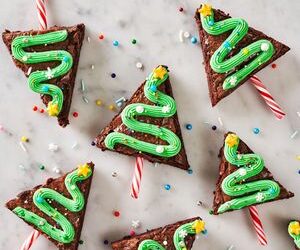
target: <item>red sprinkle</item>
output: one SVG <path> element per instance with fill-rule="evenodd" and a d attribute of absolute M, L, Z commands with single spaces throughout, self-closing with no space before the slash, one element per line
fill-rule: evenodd
<path fill-rule="evenodd" d="M 185 11 L 184 10 L 183 7 L 180 7 L 179 10 L 181 12 Z"/>
<path fill-rule="evenodd" d="M 78 112 L 73 112 L 73 117 L 76 117 L 74 118 L 78 117 Z"/>
<path fill-rule="evenodd" d="M 135 231 L 131 229 L 129 233 L 130 233 L 130 236 L 135 236 Z"/>
<path fill-rule="evenodd" d="M 44 113 L 44 109 L 40 109 L 40 113 Z"/>
<path fill-rule="evenodd" d="M 38 109 L 37 105 L 36 107 L 35 105 L 33 108 L 33 111 L 37 111 Z"/>
<path fill-rule="evenodd" d="M 274 69 L 277 67 L 277 64 L 274 63 L 270 66 Z"/>
<path fill-rule="evenodd" d="M 115 217 L 119 217 L 120 216 L 120 212 L 118 211 L 114 211 L 114 213 L 113 213 Z"/>
<path fill-rule="evenodd" d="M 104 39 L 104 35 L 102 34 L 100 34 L 99 37 L 100 40 L 103 40 Z"/>

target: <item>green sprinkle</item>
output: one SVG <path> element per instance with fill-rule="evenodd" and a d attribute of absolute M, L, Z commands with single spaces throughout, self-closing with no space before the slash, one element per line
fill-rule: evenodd
<path fill-rule="evenodd" d="M 43 165 L 41 165 L 39 166 L 40 170 L 44 170 L 45 168 L 45 166 Z"/>
<path fill-rule="evenodd" d="M 83 240 L 79 240 L 79 244 L 83 244 L 85 242 Z"/>
<path fill-rule="evenodd" d="M 136 39 L 132 39 L 132 44 L 136 44 L 137 42 L 137 40 Z"/>

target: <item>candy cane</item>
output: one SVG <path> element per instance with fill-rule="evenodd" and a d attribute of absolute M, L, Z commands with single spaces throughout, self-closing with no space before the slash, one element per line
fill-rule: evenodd
<path fill-rule="evenodd" d="M 141 185 L 142 174 L 143 170 L 143 158 L 139 157 L 136 157 L 135 163 L 135 167 L 133 176 L 131 186 L 131 196 L 136 199 L 138 198 L 139 193 Z"/>
<path fill-rule="evenodd" d="M 257 76 L 253 75 L 250 79 L 250 80 L 252 84 L 258 91 L 264 100 L 271 110 L 275 115 L 278 119 L 282 119 L 285 115 L 285 114 L 278 104 L 276 103 L 274 99 L 270 93 L 266 88 L 266 87 L 262 82 Z"/>
<path fill-rule="evenodd" d="M 259 217 L 258 211 L 256 206 L 251 206 L 247 209 L 249 209 L 250 214 L 256 233 L 258 238 L 261 245 L 265 246 L 267 245 L 267 241 L 265 233 L 263 227 L 262 223 Z"/>
<path fill-rule="evenodd" d="M 47 18 L 45 4 L 45 0 L 36 0 L 36 4 L 38 15 L 39 22 L 39 26 L 40 30 L 43 30 L 47 29 Z"/>
<path fill-rule="evenodd" d="M 29 250 L 36 239 L 40 236 L 40 232 L 36 230 L 34 230 L 25 241 L 19 250 Z"/>

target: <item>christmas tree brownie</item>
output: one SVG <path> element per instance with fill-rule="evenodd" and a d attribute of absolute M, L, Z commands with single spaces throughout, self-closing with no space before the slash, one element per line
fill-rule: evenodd
<path fill-rule="evenodd" d="M 213 207 L 213 213 L 217 214 L 240 209 L 253 205 L 258 205 L 264 203 L 282 199 L 286 199 L 295 196 L 292 192 L 287 191 L 280 183 L 273 178 L 273 176 L 265 166 L 262 157 L 252 151 L 235 133 L 230 132 L 225 135 L 225 141 L 223 146 L 220 150 L 219 156 L 220 158 L 219 177 L 216 186 Z"/>
<path fill-rule="evenodd" d="M 200 233 L 205 233 L 205 224 L 199 217 L 182 221 L 159 228 L 151 230 L 139 235 L 124 237 L 124 239 L 116 241 L 112 243 L 112 249 L 115 250 L 125 249 L 128 250 L 155 250 L 153 249 L 162 250 L 191 250 L 195 239 L 196 235 Z"/>
<path fill-rule="evenodd" d="M 289 51 L 289 47 L 281 43 L 259 31 L 253 28 L 249 27 L 247 22 L 243 19 L 239 18 L 232 18 L 227 14 L 220 10 L 214 9 L 208 4 L 203 4 L 197 9 L 195 17 L 199 30 L 200 41 L 203 53 L 205 69 L 207 76 L 209 92 L 212 105 L 213 107 L 221 100 L 230 94 L 249 79 L 253 75 Z"/>
<path fill-rule="evenodd" d="M 84 24 L 80 24 L 70 27 L 59 27 L 55 26 L 51 28 L 42 31 L 32 30 L 23 32 L 19 31 L 12 32 L 8 30 L 2 33 L 2 38 L 10 53 L 16 66 L 22 70 L 28 78 L 28 85 L 33 91 L 39 93 L 43 102 L 47 107 L 47 111 L 50 116 L 57 117 L 59 125 L 63 127 L 67 126 L 69 122 L 68 118 L 79 60 L 81 48 L 84 36 L 85 28 Z"/>
<path fill-rule="evenodd" d="M 40 185 L 30 190 L 20 193 L 16 198 L 11 200 L 6 203 L 6 207 L 12 211 L 30 225 L 40 232 L 57 246 L 61 250 L 76 250 L 79 244 L 81 231 L 83 224 L 87 202 L 93 175 L 94 165 L 92 162 L 78 166 L 78 168 L 61 177 L 55 179 L 49 178 L 44 185 Z"/>
<path fill-rule="evenodd" d="M 136 91 L 126 105 L 113 119 L 109 125 L 102 130 L 95 140 L 96 145 L 103 150 L 110 150 L 126 155 L 144 158 L 152 162 L 163 163 L 187 170 L 189 166 L 184 146 L 177 114 L 176 103 L 173 97 L 172 90 L 169 78 L 168 67 L 160 65 L 156 67 L 146 80 Z"/>
<path fill-rule="evenodd" d="M 289 224 L 288 228 L 288 232 L 290 236 L 291 237 L 293 238 L 295 245 L 295 249 L 300 249 L 300 222 L 298 221 L 291 221 Z"/>

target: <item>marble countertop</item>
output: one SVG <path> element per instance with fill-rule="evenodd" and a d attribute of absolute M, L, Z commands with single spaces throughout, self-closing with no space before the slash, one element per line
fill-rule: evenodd
<path fill-rule="evenodd" d="M 300 61 L 299 22 L 300 1 L 245 0 L 211 1 L 214 6 L 246 19 L 252 27 L 259 29 L 290 46 L 292 50 L 277 61 L 276 69 L 268 67 L 257 74 L 268 86 L 271 92 L 287 113 L 286 119 L 277 121 L 250 84 L 246 84 L 215 107 L 211 109 L 200 47 L 187 40 L 179 42 L 179 30 L 187 31 L 198 37 L 195 23 L 193 18 L 195 9 L 200 5 L 199 1 L 151 0 L 106 1 L 86 0 L 49 0 L 47 6 L 49 24 L 68 25 L 84 22 L 87 30 L 79 66 L 71 113 L 75 111 L 80 115 L 76 118 L 70 116 L 71 125 L 63 129 L 56 124 L 56 120 L 32 111 L 33 105 L 42 106 L 39 96 L 28 89 L 23 73 L 15 67 L 4 45 L 0 42 L 0 74 L 1 78 L 0 123 L 6 131 L 0 133 L 0 157 L 1 161 L 0 188 L 0 249 L 17 249 L 32 229 L 3 206 L 6 202 L 20 192 L 44 182 L 46 178 L 59 176 L 52 169 L 56 167 L 65 172 L 86 161 L 92 161 L 97 164 L 81 238 L 85 243 L 78 249 L 93 250 L 110 248 L 102 243 L 106 240 L 116 240 L 129 233 L 132 220 L 140 220 L 141 226 L 137 233 L 185 218 L 199 215 L 207 222 L 208 234 L 195 242 L 193 249 L 222 250 L 234 245 L 236 249 L 248 250 L 257 249 L 270 249 L 274 250 L 293 249 L 293 243 L 287 232 L 287 224 L 290 219 L 300 217 L 299 210 L 300 199 L 298 170 L 300 163 L 296 158 L 299 154 L 300 137 L 289 138 L 299 127 L 300 117 L 296 114 L 300 109 L 299 97 Z M 188 156 L 193 171 L 191 175 L 179 169 L 162 165 L 156 166 L 146 161 L 140 198 L 134 201 L 128 193 L 135 159 L 110 152 L 104 152 L 90 145 L 93 139 L 115 114 L 106 107 L 122 96 L 129 97 L 152 69 L 159 64 L 168 65 Z M 282 184 L 295 193 L 295 197 L 288 200 L 269 203 L 258 207 L 269 242 L 267 248 L 259 246 L 246 209 L 214 217 L 209 213 L 218 172 L 218 150 L 222 143 L 223 135 L 227 130 L 235 131 L 255 151 L 263 155 L 267 167 Z M 22 0 L 11 0 L 2 3 L 0 10 L 0 29 L 27 30 L 38 26 L 34 1 Z M 41 236 L 32 249 L 55 250 L 54 246 Z M 80 80 L 85 82 L 88 103 L 84 103 L 80 89 Z M 23 151 L 19 144 L 21 136 L 27 136 L 31 142 L 26 144 L 27 152 Z M 59 152 L 51 152 L 47 149 L 50 142 L 59 145 Z M 94 104 L 100 98 L 105 104 L 102 108 Z M 143 62 L 144 70 L 136 68 L 136 62 Z M 251 131 L 255 127 L 260 128 L 261 133 L 256 135 Z M 115 209 L 122 215 L 116 219 L 112 214 Z M 185 129 L 186 122 L 194 126 L 191 131 Z M 112 40 L 119 40 L 119 48 L 112 45 Z M 171 184 L 171 191 L 164 190 L 165 184 Z M 101 32 L 106 38 L 101 41 L 97 38 Z M 139 42 L 135 45 L 130 44 L 133 37 Z M 38 170 L 41 163 L 46 167 L 44 171 Z M 218 123 L 218 116 L 223 120 L 223 127 Z M 211 130 L 212 124 L 218 127 L 216 131 Z M 184 9 L 183 13 L 177 11 L 181 5 Z M 197 201 L 202 201 L 205 206 L 198 206 Z M 116 73 L 116 79 L 111 78 L 111 73 Z M 118 177 L 111 177 L 114 170 Z"/>

